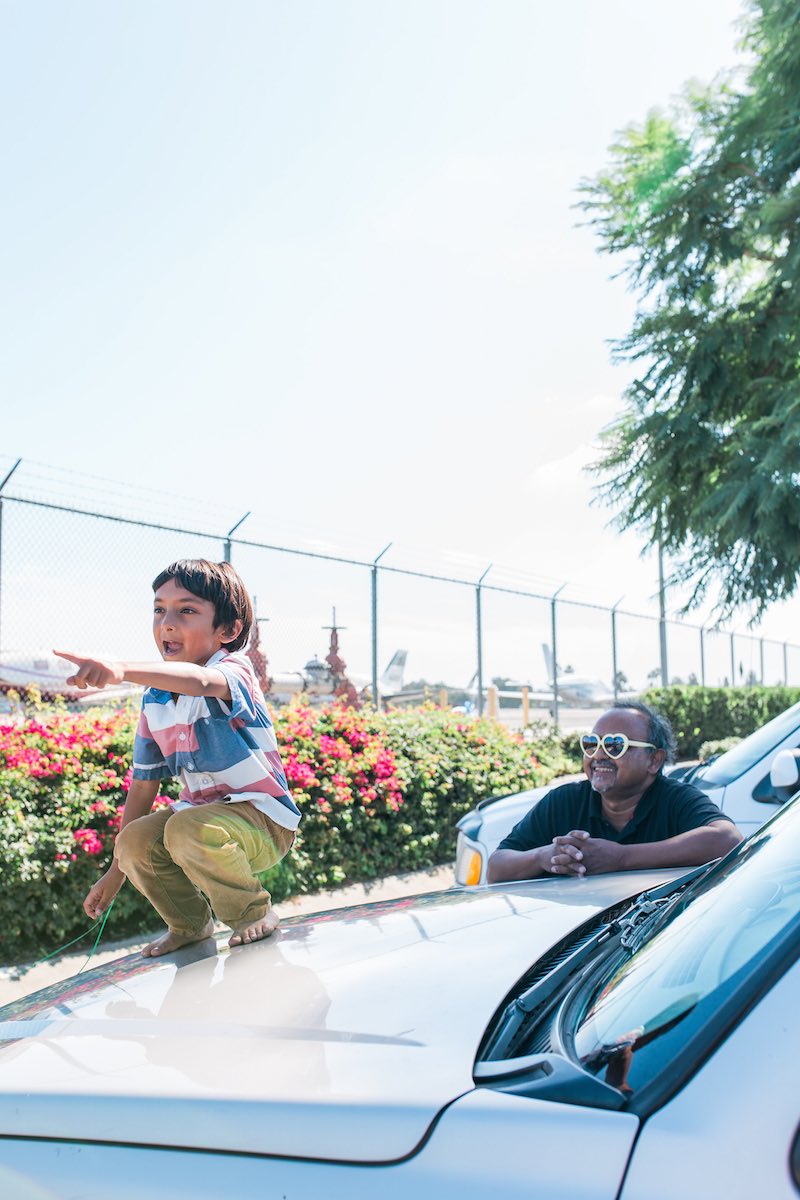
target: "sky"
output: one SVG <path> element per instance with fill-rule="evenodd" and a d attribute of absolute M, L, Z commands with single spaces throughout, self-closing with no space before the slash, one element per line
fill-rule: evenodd
<path fill-rule="evenodd" d="M 560 6 L 533 0 L 242 0 L 227 6 L 196 0 L 125 3 L 0 0 L 0 144 L 5 180 L 0 199 L 4 245 L 0 283 L 2 435 L 0 463 L 48 464 L 80 494 L 147 512 L 168 523 L 179 513 L 231 525 L 248 510 L 247 536 L 371 559 L 391 541 L 387 564 L 477 578 L 491 562 L 493 577 L 587 601 L 654 612 L 658 565 L 637 534 L 616 534 L 584 468 L 596 458 L 599 432 L 618 412 L 629 369 L 610 363 L 610 341 L 628 331 L 635 303 L 575 209 L 578 182 L 602 169 L 616 132 L 670 101 L 690 78 L 705 81 L 737 63 L 741 0 L 577 0 Z M 767 636 L 794 639 L 798 605 L 773 608 L 761 627 Z"/>

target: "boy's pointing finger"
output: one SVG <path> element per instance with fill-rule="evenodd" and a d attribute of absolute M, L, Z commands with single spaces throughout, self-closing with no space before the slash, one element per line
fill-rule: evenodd
<path fill-rule="evenodd" d="M 54 648 L 53 652 L 55 655 L 80 666 L 86 661 L 84 658 L 78 657 L 65 652 L 56 650 Z"/>
<path fill-rule="evenodd" d="M 90 662 L 85 658 L 75 656 L 62 651 L 53 650 L 54 654 L 76 665 L 80 669 L 66 678 L 65 682 L 69 685 L 76 686 L 81 689 L 85 689 L 88 685 L 86 677 L 89 673 L 88 669 Z"/>

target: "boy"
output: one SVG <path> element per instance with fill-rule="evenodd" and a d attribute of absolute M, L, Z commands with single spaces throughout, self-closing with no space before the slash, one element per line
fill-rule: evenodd
<path fill-rule="evenodd" d="M 166 923 L 168 932 L 143 949 L 144 956 L 159 956 L 213 934 L 212 912 L 232 928 L 231 947 L 268 937 L 279 923 L 257 874 L 278 862 L 290 849 L 301 814 L 289 795 L 270 718 L 249 658 L 236 652 L 246 645 L 253 618 L 252 604 L 242 581 L 230 564 L 182 559 L 169 565 L 154 581 L 154 637 L 163 661 L 139 664 L 98 660 L 56 652 L 79 668 L 67 681 L 80 689 L 129 682 L 146 686 L 134 748 L 133 778 L 124 809 L 111 867 L 88 892 L 83 908 L 92 919 L 106 910 L 127 876 L 150 901 Z M 152 813 L 161 778 L 180 775 L 184 786 L 178 800 Z"/>

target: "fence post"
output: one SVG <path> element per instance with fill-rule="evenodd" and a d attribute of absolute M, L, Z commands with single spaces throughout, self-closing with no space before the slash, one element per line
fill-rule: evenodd
<path fill-rule="evenodd" d="M 787 644 L 784 640 L 783 645 L 783 655 L 784 677 L 784 686 L 788 686 L 788 663 Z"/>
<path fill-rule="evenodd" d="M 371 567 L 371 643 L 372 693 L 372 700 L 376 710 L 380 711 L 380 701 L 378 689 L 378 636 L 377 613 L 377 584 L 378 564 L 383 555 L 393 546 L 390 541 L 373 561 Z"/>
<path fill-rule="evenodd" d="M 232 548 L 231 539 L 232 535 L 251 514 L 249 511 L 228 531 L 224 545 L 223 561 L 230 563 L 231 561 Z"/>
<path fill-rule="evenodd" d="M 0 647 L 2 647 L 2 625 L 1 621 L 2 615 L 2 541 L 3 519 L 3 499 L 2 492 L 8 482 L 23 460 L 19 457 L 0 483 Z"/>
<path fill-rule="evenodd" d="M 701 626 L 699 631 L 700 637 L 700 660 L 701 682 L 701 686 L 705 687 L 706 683 L 705 664 L 704 635 L 705 628 Z"/>
<path fill-rule="evenodd" d="M 659 621 L 661 682 L 663 688 L 669 686 L 668 658 L 667 653 L 667 639 L 663 558 L 663 551 L 660 539 L 658 545 L 659 600 Z"/>
<path fill-rule="evenodd" d="M 559 727 L 558 671 L 556 603 L 559 594 L 567 586 L 565 582 L 556 591 L 551 598 L 551 642 L 552 664 L 553 716 L 554 726 L 557 731 Z"/>
<path fill-rule="evenodd" d="M 763 688 L 765 681 L 764 658 L 764 640 L 762 636 L 759 640 L 760 654 L 760 683 Z"/>
<path fill-rule="evenodd" d="M 735 657 L 734 636 L 734 632 L 731 630 L 730 637 L 731 672 L 731 686 L 735 688 L 736 684 Z"/>
<path fill-rule="evenodd" d="M 480 577 L 476 584 L 476 629 L 477 651 L 477 685 L 478 715 L 482 717 L 484 709 L 483 688 L 482 624 L 481 585 L 494 564 L 490 563 Z"/>
<path fill-rule="evenodd" d="M 624 596 L 621 596 L 612 608 L 611 613 L 612 649 L 612 672 L 614 705 L 616 706 L 618 702 L 618 673 L 617 650 L 617 640 L 616 617 L 617 609 Z"/>

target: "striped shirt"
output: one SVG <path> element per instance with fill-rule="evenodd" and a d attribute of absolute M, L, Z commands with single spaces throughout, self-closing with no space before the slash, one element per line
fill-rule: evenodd
<path fill-rule="evenodd" d="M 216 697 L 179 695 L 175 701 L 170 692 L 155 688 L 145 689 L 134 747 L 133 778 L 147 781 L 179 776 L 184 786 L 178 800 L 171 803 L 174 809 L 220 801 L 232 802 L 249 801 L 286 829 L 296 830 L 301 814 L 290 796 L 277 745 L 274 729 L 250 660 L 245 655 L 220 651 L 205 664 L 222 672 L 231 691 L 231 705 Z"/>

